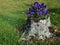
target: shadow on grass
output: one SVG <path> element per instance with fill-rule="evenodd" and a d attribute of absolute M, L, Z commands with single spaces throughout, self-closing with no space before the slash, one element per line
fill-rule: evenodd
<path fill-rule="evenodd" d="M 57 26 L 60 27 L 60 8 L 51 8 L 49 9 L 51 16 L 51 22 L 52 24 Z"/>
<path fill-rule="evenodd" d="M 20 30 L 24 24 L 25 22 L 25 20 L 23 19 L 18 18 L 20 19 L 18 19 L 6 16 L 5 16 L 1 14 L 0 15 L 0 19 L 1 17 L 3 21 L 6 21 L 13 26 L 18 30 Z"/>
<path fill-rule="evenodd" d="M 50 8 L 49 10 L 50 12 L 60 14 L 60 8 Z"/>

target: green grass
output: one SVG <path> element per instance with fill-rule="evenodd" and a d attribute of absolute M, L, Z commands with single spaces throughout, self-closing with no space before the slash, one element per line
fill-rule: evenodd
<path fill-rule="evenodd" d="M 19 40 L 19 35 L 17 31 L 18 30 L 22 27 L 25 22 L 25 18 L 27 17 L 24 16 L 26 11 L 29 6 L 29 4 L 33 3 L 34 2 L 36 1 L 34 0 L 0 0 L 0 45 L 18 45 L 17 42 L 18 38 Z M 42 3 L 42 2 L 46 4 L 50 12 L 52 25 L 56 25 L 56 26 L 60 27 L 60 0 L 40 0 L 37 2 L 41 3 Z M 59 44 L 58 43 L 58 45 L 59 45 Z"/>

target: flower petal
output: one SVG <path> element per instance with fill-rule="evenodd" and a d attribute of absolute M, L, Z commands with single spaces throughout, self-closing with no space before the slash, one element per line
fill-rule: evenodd
<path fill-rule="evenodd" d="M 38 10 L 37 15 L 42 15 L 42 13 L 43 12 L 39 11 Z"/>
<path fill-rule="evenodd" d="M 45 13 L 48 17 L 49 13 L 48 9 L 45 9 L 44 11 L 44 15 Z"/>
<path fill-rule="evenodd" d="M 40 4 L 38 2 L 34 2 L 34 6 L 36 4 Z"/>

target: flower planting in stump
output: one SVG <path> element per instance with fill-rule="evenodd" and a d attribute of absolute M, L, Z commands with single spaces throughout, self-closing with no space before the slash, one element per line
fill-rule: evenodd
<path fill-rule="evenodd" d="M 26 14 L 28 15 L 26 16 L 31 16 L 33 18 L 39 18 L 37 17 L 41 18 L 45 18 L 49 17 L 49 12 L 45 4 L 44 3 L 40 4 L 37 2 L 33 2 L 35 3 L 31 4 L 29 9 Z"/>
<path fill-rule="evenodd" d="M 38 41 L 43 41 L 44 42 L 45 40 L 45 44 L 47 42 L 51 43 L 49 42 L 53 42 L 56 41 L 56 36 L 59 36 L 60 33 L 57 33 L 58 28 L 55 27 L 51 25 L 50 18 L 49 10 L 48 10 L 47 6 L 43 3 L 39 4 L 41 3 L 35 2 L 34 3 L 30 5 L 30 7 L 26 13 L 27 18 L 26 23 L 20 31 L 20 35 L 21 35 L 20 39 L 17 41 L 22 41 L 23 40 L 25 44 L 29 44 L 31 42 L 36 43 L 34 45 L 38 43 L 38 42 L 41 43 Z"/>

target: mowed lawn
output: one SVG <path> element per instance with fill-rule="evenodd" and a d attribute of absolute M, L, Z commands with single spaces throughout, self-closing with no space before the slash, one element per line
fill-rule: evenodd
<path fill-rule="evenodd" d="M 60 27 L 60 0 L 0 0 L 0 45 L 18 45 L 17 40 L 18 42 L 19 36 L 18 30 L 20 30 L 25 22 L 25 18 L 27 17 L 24 16 L 26 11 L 28 10 L 29 6 L 29 4 L 31 4 L 35 2 L 36 1 L 38 1 L 40 3 L 45 3 L 47 6 L 50 12 L 51 17 L 51 21 L 52 25 L 56 25 L 56 26 Z M 60 45 L 60 44 L 56 44 L 59 45 Z"/>

